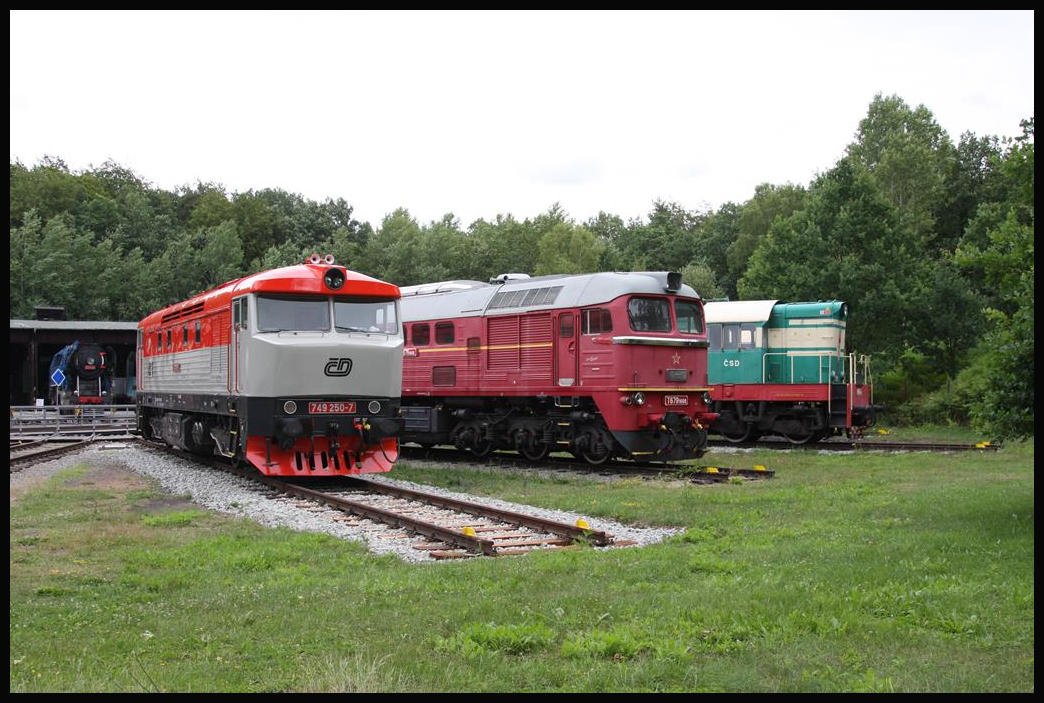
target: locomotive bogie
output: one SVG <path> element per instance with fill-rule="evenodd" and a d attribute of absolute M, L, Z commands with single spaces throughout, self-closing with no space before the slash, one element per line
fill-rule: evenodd
<path fill-rule="evenodd" d="M 275 270 L 238 280 L 146 318 L 139 327 L 139 368 L 143 369 L 138 399 L 140 431 L 181 449 L 204 454 L 216 454 L 248 462 L 264 474 L 313 476 L 388 471 L 397 457 L 401 384 L 402 333 L 398 320 L 398 288 L 319 260 L 311 264 Z"/>

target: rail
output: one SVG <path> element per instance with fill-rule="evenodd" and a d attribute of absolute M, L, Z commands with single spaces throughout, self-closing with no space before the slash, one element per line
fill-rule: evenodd
<path fill-rule="evenodd" d="M 11 435 L 49 431 L 59 433 L 74 430 L 80 431 L 93 430 L 103 431 L 112 429 L 133 427 L 136 423 L 135 405 L 70 405 L 66 406 L 10 406 L 10 431 Z"/>

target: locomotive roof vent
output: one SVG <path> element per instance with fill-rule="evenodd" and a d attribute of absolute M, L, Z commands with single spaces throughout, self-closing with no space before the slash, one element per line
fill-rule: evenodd
<path fill-rule="evenodd" d="M 510 281 L 519 280 L 524 280 L 532 278 L 529 274 L 521 273 L 504 273 L 490 279 L 490 284 L 502 284 Z"/>
<path fill-rule="evenodd" d="M 667 272 L 667 281 L 666 290 L 670 292 L 677 292 L 680 288 L 682 284 L 682 275 L 678 272 Z"/>

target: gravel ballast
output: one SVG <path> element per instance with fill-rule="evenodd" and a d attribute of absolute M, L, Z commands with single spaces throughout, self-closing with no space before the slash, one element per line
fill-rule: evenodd
<path fill-rule="evenodd" d="M 383 524 L 360 520 L 354 525 L 335 519 L 345 514 L 332 508 L 305 509 L 298 506 L 299 499 L 272 495 L 260 485 L 228 473 L 199 466 L 188 460 L 161 451 L 125 442 L 98 443 L 83 451 L 31 466 L 11 474 L 12 501 L 15 493 L 72 465 L 97 461 L 121 464 L 129 470 L 157 480 L 163 489 L 174 495 L 187 495 L 200 506 L 223 513 L 243 517 L 269 527 L 283 527 L 300 531 L 324 533 L 340 538 L 364 543 L 369 551 L 379 554 L 393 554 L 409 562 L 439 563 L 426 552 L 412 548 L 412 539 L 388 538 L 392 534 L 402 532 Z M 657 543 L 684 530 L 677 528 L 634 527 L 595 517 L 507 502 L 487 497 L 457 493 L 438 488 L 401 481 L 388 475 L 366 475 L 369 480 L 408 487 L 537 516 L 575 524 L 578 519 L 584 518 L 592 529 L 606 532 L 630 546 L 640 546 Z M 618 547 L 609 546 L 595 549 L 613 549 Z"/>

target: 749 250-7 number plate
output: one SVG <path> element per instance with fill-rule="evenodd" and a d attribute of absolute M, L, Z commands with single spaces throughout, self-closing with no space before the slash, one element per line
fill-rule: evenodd
<path fill-rule="evenodd" d="M 687 406 L 689 400 L 687 395 L 664 395 L 664 406 Z"/>
<path fill-rule="evenodd" d="M 356 410 L 356 402 L 346 401 L 348 402 L 308 402 L 308 414 L 341 414 L 354 413 Z"/>

